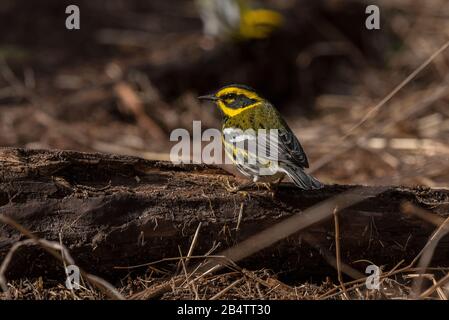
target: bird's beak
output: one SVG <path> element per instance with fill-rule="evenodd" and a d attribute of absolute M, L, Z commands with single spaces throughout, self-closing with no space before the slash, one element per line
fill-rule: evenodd
<path fill-rule="evenodd" d="M 207 95 L 201 96 L 198 97 L 199 100 L 216 101 L 220 100 L 219 98 L 212 94 L 211 95 Z"/>

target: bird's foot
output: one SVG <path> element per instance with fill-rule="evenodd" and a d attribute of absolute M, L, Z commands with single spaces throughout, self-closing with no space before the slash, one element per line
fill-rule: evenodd
<path fill-rule="evenodd" d="M 273 199 L 274 198 L 278 189 L 279 185 L 283 178 L 281 178 L 274 182 L 264 183 L 257 183 L 258 187 L 258 188 L 261 187 L 265 188 L 271 195 Z"/>
<path fill-rule="evenodd" d="M 268 191 L 272 191 L 272 185 L 270 183 L 260 182 L 255 182 L 257 183 L 253 183 L 258 187 L 256 188 L 260 191 L 261 188 L 263 188 L 267 190 Z"/>
<path fill-rule="evenodd" d="M 239 185 L 231 185 L 229 179 L 226 179 L 226 181 L 224 187 L 228 192 L 232 193 L 243 192 L 244 194 L 248 194 L 247 193 L 246 191 L 243 191 L 254 184 L 255 183 L 251 182 Z"/>
<path fill-rule="evenodd" d="M 272 183 L 260 183 L 260 186 L 267 190 L 268 193 L 268 195 L 269 193 L 274 200 L 277 187 L 276 184 Z"/>

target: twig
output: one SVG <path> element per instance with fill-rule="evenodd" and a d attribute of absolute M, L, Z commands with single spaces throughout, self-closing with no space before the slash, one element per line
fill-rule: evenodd
<path fill-rule="evenodd" d="M 179 275 L 172 278 L 171 279 L 160 284 L 141 291 L 134 294 L 129 297 L 128 298 L 128 299 L 133 300 L 142 300 L 153 299 L 158 297 L 169 291 L 171 289 L 172 283 L 176 286 L 178 286 L 184 281 L 184 277 L 183 275 Z"/>
<path fill-rule="evenodd" d="M 212 300 L 217 300 L 231 289 L 241 282 L 242 282 L 243 278 L 239 278 L 241 279 L 238 279 L 229 285 L 218 293 L 209 299 Z"/>
<path fill-rule="evenodd" d="M 449 282 L 449 273 L 441 279 L 435 284 L 423 292 L 419 297 L 419 298 L 423 299 L 428 297 L 432 295 L 437 289 L 442 287 L 444 285 Z"/>
<path fill-rule="evenodd" d="M 419 267 L 423 268 L 423 273 L 429 265 L 434 254 L 436 248 L 439 242 L 445 235 L 449 233 L 449 216 L 437 229 L 431 236 L 426 244 L 425 249 L 424 249 L 418 265 Z M 413 287 L 413 291 L 415 296 L 419 296 L 421 290 L 423 279 L 424 278 L 420 277 L 415 280 Z"/>
<path fill-rule="evenodd" d="M 185 265 L 188 266 L 188 265 L 190 258 L 192 255 L 197 243 L 200 229 L 201 229 L 201 223 L 200 221 L 196 230 L 190 246 L 186 259 Z"/>
<path fill-rule="evenodd" d="M 433 224 L 438 227 L 442 225 L 445 221 L 445 219 L 437 215 L 433 214 L 426 210 L 422 208 L 416 206 L 409 202 L 406 202 L 401 205 L 401 209 L 404 213 L 417 216 L 418 217 L 425 221 Z"/>
<path fill-rule="evenodd" d="M 335 232 L 336 255 L 337 268 L 338 280 L 343 291 L 346 299 L 349 300 L 349 296 L 347 292 L 346 288 L 343 282 L 342 274 L 341 269 L 341 261 L 340 240 L 340 233 L 338 217 L 338 211 L 336 206 L 333 211 L 334 220 Z"/>
<path fill-rule="evenodd" d="M 328 264 L 337 270 L 337 262 L 334 253 L 319 244 L 319 240 L 315 236 L 308 232 L 306 232 L 302 235 L 302 239 L 317 250 L 321 254 Z M 361 273 L 357 270 L 353 268 L 349 265 L 341 261 L 341 272 L 354 279 L 358 279 L 366 277 Z"/>
<path fill-rule="evenodd" d="M 180 261 L 181 264 L 184 272 L 185 277 L 185 281 L 188 285 L 188 286 L 194 293 L 197 301 L 199 298 L 198 293 L 196 289 L 195 288 L 195 284 L 192 283 L 192 284 L 188 282 L 188 278 L 189 278 L 187 271 L 186 265 L 184 262 L 184 258 L 182 258 L 182 253 L 181 249 L 178 245 L 178 249 L 181 257 Z"/>
<path fill-rule="evenodd" d="M 8 300 L 11 299 L 11 298 L 7 284 L 5 274 L 13 255 L 17 249 L 24 245 L 34 244 L 34 240 L 28 239 L 27 240 L 16 242 L 10 249 L 8 253 L 5 257 L 0 266 L 0 285 Z"/>
<path fill-rule="evenodd" d="M 449 41 L 447 41 L 425 61 L 417 68 L 405 79 L 397 86 L 383 99 L 375 106 L 368 111 L 365 115 L 358 123 L 351 127 L 341 139 L 342 141 L 346 139 L 352 132 L 361 126 L 370 118 L 377 113 L 380 109 L 384 105 L 392 98 L 405 86 L 411 81 L 424 69 L 439 55 L 449 47 Z"/>
<path fill-rule="evenodd" d="M 235 230 L 238 231 L 240 226 L 243 214 L 244 206 L 244 202 L 242 202 L 240 206 L 239 213 L 236 226 Z"/>
<path fill-rule="evenodd" d="M 55 242 L 51 242 L 37 237 L 27 229 L 10 218 L 0 213 L 0 222 L 8 225 L 12 227 L 21 233 L 26 236 L 36 244 L 40 246 L 58 260 L 62 262 L 65 257 L 67 263 L 71 265 L 75 265 L 74 261 L 66 247 Z M 95 286 L 104 292 L 108 296 L 113 299 L 117 299 L 124 300 L 124 297 L 110 284 L 104 280 L 96 276 L 87 273 L 80 268 L 80 274 L 91 282 Z M 59 254 L 59 251 L 63 251 L 64 255 Z"/>
<path fill-rule="evenodd" d="M 156 261 L 136 265 L 128 266 L 115 266 L 114 269 L 132 269 L 150 266 L 157 264 L 164 263 L 162 262 L 177 261 L 183 258 L 179 256 L 177 257 L 164 258 Z M 224 256 L 220 255 L 209 255 L 205 254 L 207 255 L 190 256 L 189 259 L 200 259 L 213 258 L 220 259 L 225 258 Z"/>
<path fill-rule="evenodd" d="M 334 151 L 315 162 L 315 165 L 308 171 L 314 172 L 333 160 L 336 157 L 352 148 L 353 144 L 344 146 L 342 144 L 352 133 L 354 131 L 364 124 L 367 120 L 376 115 L 379 110 L 390 100 L 404 87 L 410 82 L 424 69 L 439 55 L 445 50 L 449 47 L 449 41 L 447 41 L 405 79 L 398 85 L 385 97 L 376 105 L 369 110 L 361 120 L 350 128 L 336 143 L 337 146 Z"/>
<path fill-rule="evenodd" d="M 381 275 L 380 280 L 385 279 L 397 274 L 414 271 L 420 271 L 424 272 L 426 268 L 421 267 L 415 268 L 413 267 L 420 259 L 427 250 L 432 243 L 430 240 L 426 244 L 410 263 L 402 268 L 397 270 L 398 266 L 404 262 L 402 261 L 399 263 L 392 269 L 388 272 Z M 420 298 L 424 298 L 429 296 L 436 290 L 447 282 L 449 281 L 449 274 L 441 279 L 438 283 L 434 285 L 419 296 Z M 366 277 L 348 282 L 344 285 L 349 286 L 353 286 L 348 290 L 352 290 L 363 286 L 365 281 L 366 281 L 367 277 Z M 323 299 L 327 299 L 335 295 L 334 292 L 338 291 L 338 287 L 333 289 L 318 297 L 319 300 Z M 439 230 L 443 229 L 442 224 L 440 224 L 438 229 L 431 237 L 431 239 L 435 239 L 436 234 L 441 232 Z M 437 216 L 429 219 L 429 214 L 430 213 L 426 212 L 427 219 L 433 222 L 438 221 Z M 419 216 L 423 216 L 423 208 L 419 211 L 411 211 L 408 213 L 414 213 L 419 212 Z M 409 210 L 414 208 L 410 207 L 411 206 L 406 204 L 402 206 Z M 444 221 L 444 224 L 446 224 L 449 218 Z M 445 228 L 444 229 L 447 229 L 447 225 Z"/>

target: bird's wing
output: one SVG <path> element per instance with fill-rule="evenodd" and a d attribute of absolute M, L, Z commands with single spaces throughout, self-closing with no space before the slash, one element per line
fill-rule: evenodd
<path fill-rule="evenodd" d="M 280 147 L 281 150 L 287 151 L 292 161 L 302 166 L 303 167 L 308 168 L 309 166 L 308 160 L 306 155 L 300 143 L 297 138 L 291 130 L 286 124 L 285 129 L 281 129 L 279 133 Z"/>
<path fill-rule="evenodd" d="M 258 166 L 262 165 L 267 161 L 283 162 L 304 168 L 308 168 L 308 161 L 305 153 L 300 143 L 291 130 L 287 127 L 283 128 L 277 129 L 276 134 L 269 130 L 254 132 L 250 132 L 253 130 L 246 130 L 243 134 L 241 133 L 234 135 L 237 131 L 233 128 L 227 128 L 226 131 L 228 133 L 227 138 L 224 138 L 225 147 L 230 148 L 227 150 L 232 150 L 231 146 L 235 146 L 234 153 L 239 149 L 239 154 L 243 157 L 245 161 L 254 160 L 253 162 Z"/>
<path fill-rule="evenodd" d="M 273 138 L 268 129 L 265 134 L 258 133 L 258 146 L 260 149 L 261 154 L 267 155 L 267 158 L 271 160 L 276 160 L 293 164 L 307 169 L 309 166 L 307 157 L 300 143 L 292 131 L 285 122 L 286 121 L 281 120 L 282 125 L 277 127 L 277 135 Z"/>
<path fill-rule="evenodd" d="M 304 168 L 308 168 L 309 166 L 308 160 L 303 148 L 295 135 L 276 108 L 271 103 L 266 103 L 264 109 L 260 111 L 265 113 L 268 122 L 266 128 L 274 129 L 278 129 L 277 141 L 270 138 L 271 142 L 269 143 L 270 149 L 274 151 L 272 154 L 277 151 L 277 161 L 284 162 Z"/>

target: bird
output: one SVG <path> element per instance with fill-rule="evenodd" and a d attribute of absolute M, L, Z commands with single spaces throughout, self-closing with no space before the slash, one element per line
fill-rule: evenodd
<path fill-rule="evenodd" d="M 203 22 L 203 30 L 205 35 L 217 38 L 228 39 L 262 39 L 266 38 L 283 24 L 283 18 L 281 14 L 273 10 L 264 8 L 260 8 L 251 0 L 196 0 L 196 4 Z"/>
<path fill-rule="evenodd" d="M 271 184 L 278 183 L 287 175 L 298 188 L 305 190 L 322 189 L 323 184 L 304 170 L 309 167 L 308 158 L 298 139 L 290 128 L 277 109 L 267 100 L 259 95 L 255 90 L 248 86 L 239 84 L 231 84 L 217 90 L 211 94 L 198 97 L 202 101 L 211 101 L 218 106 L 222 114 L 222 137 L 225 153 L 241 173 L 252 180 L 240 188 L 236 188 L 234 192 L 254 183 L 266 183 Z M 268 131 L 274 132 L 276 136 L 269 136 Z M 256 144 L 256 149 L 248 147 L 252 144 Z"/>

